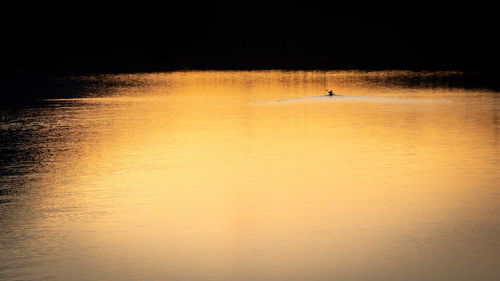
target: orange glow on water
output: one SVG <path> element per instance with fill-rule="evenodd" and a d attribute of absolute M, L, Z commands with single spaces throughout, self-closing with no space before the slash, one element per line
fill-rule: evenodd
<path fill-rule="evenodd" d="M 67 268 L 62 272 L 92 270 L 87 277 L 116 277 L 113 272 L 124 272 L 132 278 L 141 278 L 146 271 L 154 278 L 188 279 L 293 280 L 336 278 L 343 280 L 376 276 L 375 280 L 394 280 L 411 273 L 421 276 L 438 272 L 447 276 L 459 276 L 461 267 L 476 259 L 482 262 L 472 265 L 476 271 L 495 266 L 490 260 L 499 255 L 489 251 L 500 246 L 491 236 L 494 232 L 476 232 L 473 228 L 498 224 L 499 200 L 490 193 L 498 182 L 498 124 L 491 122 L 496 113 L 489 103 L 472 103 L 466 93 L 444 89 L 384 87 L 356 78 L 368 74 L 348 72 L 271 72 L 189 72 L 127 76 L 111 76 L 105 79 L 135 79 L 142 82 L 139 86 L 118 88 L 106 97 L 99 97 L 50 101 L 61 105 L 47 119 L 61 121 L 70 128 L 62 140 L 66 148 L 47 166 L 49 171 L 39 180 L 49 187 L 36 190 L 38 199 L 31 202 L 32 208 L 47 215 L 33 219 L 33 224 L 62 236 L 57 240 L 41 237 L 50 246 L 69 249 L 60 253 Z M 319 95 L 329 86 L 345 96 L 335 99 L 292 99 Z M 77 270 L 70 258 L 84 262 L 86 267 Z M 490 246 L 476 242 L 481 238 L 493 242 Z M 423 264 L 429 272 L 418 272 Z M 473 247 L 475 252 L 461 251 Z M 51 209 L 64 211 L 51 213 Z"/>

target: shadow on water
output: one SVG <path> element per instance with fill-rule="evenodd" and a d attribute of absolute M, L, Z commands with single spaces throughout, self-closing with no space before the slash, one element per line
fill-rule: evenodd
<path fill-rule="evenodd" d="M 127 87 L 140 85 L 141 81 L 130 79 L 125 75 L 121 80 L 109 79 L 102 79 L 113 74 L 92 74 L 68 75 L 48 73 L 22 72 L 13 75 L 9 75 L 2 77 L 3 89 L 0 102 L 0 106 L 14 107 L 14 108 L 30 106 L 36 106 L 39 101 L 48 98 L 71 98 L 92 97 L 98 95 L 105 95 L 112 89 L 119 87 Z"/>
<path fill-rule="evenodd" d="M 13 103 L 8 106 L 0 107 L 0 203 L 5 203 L 10 202 L 10 197 L 28 190 L 32 183 L 39 181 L 50 169 L 50 167 L 57 155 L 64 151 L 66 147 L 56 145 L 67 142 L 67 132 L 73 128 L 59 123 L 65 120 L 59 120 L 49 117 L 54 115 L 56 110 L 61 107 L 59 104 L 36 100 L 32 100 L 22 103 Z M 64 107 L 70 110 L 74 105 L 65 103 Z"/>

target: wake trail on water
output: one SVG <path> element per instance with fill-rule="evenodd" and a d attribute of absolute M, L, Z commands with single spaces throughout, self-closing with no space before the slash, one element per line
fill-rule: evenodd
<path fill-rule="evenodd" d="M 383 101 L 400 102 L 449 102 L 446 100 L 418 99 L 406 98 L 384 97 L 353 96 L 337 95 L 332 96 L 326 95 L 322 95 L 318 96 L 314 96 L 293 98 L 276 100 L 274 101 L 252 102 L 253 105 L 264 104 L 285 103 L 289 102 L 312 101 L 322 102 L 339 101 L 359 101 L 364 102 L 362 101 L 371 102 Z"/>

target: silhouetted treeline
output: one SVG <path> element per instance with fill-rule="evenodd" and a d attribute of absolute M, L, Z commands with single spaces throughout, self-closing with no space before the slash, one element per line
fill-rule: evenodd
<path fill-rule="evenodd" d="M 32 6 L 21 4 L 5 6 L 1 22 L 3 33 L 2 71 L 10 72 L 29 71 L 61 73 L 153 71 L 188 68 L 243 69 L 288 68 L 297 69 L 448 69 L 495 71 L 499 62 L 495 8 L 472 3 L 456 3 L 452 6 L 438 6 L 421 2 L 406 2 L 397 6 L 375 3 L 369 5 L 359 2 L 349 5 L 340 5 L 335 2 L 303 1 L 256 2 L 250 1 L 184 2 L 175 5 L 168 2 L 155 6 L 138 3 L 124 3 L 114 6 L 87 2 L 64 7 L 45 3 Z"/>

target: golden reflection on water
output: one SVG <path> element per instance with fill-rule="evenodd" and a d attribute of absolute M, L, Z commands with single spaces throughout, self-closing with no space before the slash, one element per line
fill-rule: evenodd
<path fill-rule="evenodd" d="M 44 164 L 45 169 L 31 185 L 32 191 L 2 209 L 8 216 L 2 224 L 9 225 L 0 238 L 15 244 L 2 246 L 13 258 L 1 258 L 10 265 L 3 272 L 8 280 L 18 276 L 64 280 L 102 279 L 113 280 L 410 280 L 471 280 L 475 277 L 499 278 L 500 228 L 498 145 L 498 102 L 494 93 L 441 88 L 412 87 L 382 83 L 391 73 L 262 71 L 258 72 L 186 72 L 108 76 L 87 78 L 119 82 L 126 80 L 138 81 L 137 85 L 107 88 L 106 96 L 99 96 L 99 87 L 86 98 L 48 101 L 54 108 L 41 121 L 56 127 L 47 135 L 44 146 L 61 151 Z M 325 88 L 333 88 L 345 97 L 294 99 L 322 95 Z M 26 228 L 10 225 L 16 220 L 23 220 Z M 12 234 L 29 237 L 18 242 Z"/>

